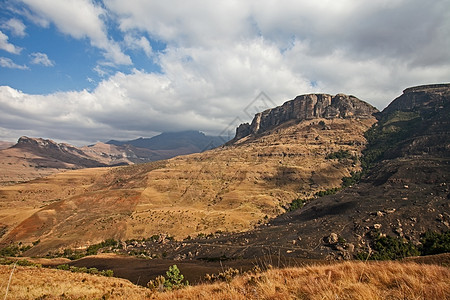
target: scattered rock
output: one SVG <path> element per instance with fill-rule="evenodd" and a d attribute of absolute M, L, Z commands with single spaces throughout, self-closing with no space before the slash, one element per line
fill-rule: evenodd
<path fill-rule="evenodd" d="M 403 229 L 400 227 L 398 227 L 394 229 L 394 232 L 400 236 L 403 236 Z"/>
<path fill-rule="evenodd" d="M 324 238 L 325 243 L 332 245 L 330 244 L 336 244 L 338 241 L 338 235 L 335 233 L 331 233 L 330 235 Z"/>
<path fill-rule="evenodd" d="M 374 224 L 373 227 L 375 229 L 379 229 L 383 226 L 382 225 L 377 223 L 378 224 Z"/>

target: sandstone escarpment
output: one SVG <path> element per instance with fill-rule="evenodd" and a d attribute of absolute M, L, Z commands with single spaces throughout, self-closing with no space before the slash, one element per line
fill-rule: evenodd
<path fill-rule="evenodd" d="M 319 118 L 331 119 L 340 118 L 370 118 L 375 113 L 379 111 L 369 104 L 353 96 L 338 94 L 334 96 L 327 94 L 308 94 L 299 96 L 292 100 L 286 102 L 282 105 L 256 114 L 251 124 L 246 123 L 242 124 L 237 128 L 235 137 L 233 142 L 249 135 L 259 134 L 272 129 L 290 120 L 309 120 Z"/>
<path fill-rule="evenodd" d="M 443 108 L 445 104 L 448 105 L 448 100 L 450 97 L 450 84 L 435 84 L 431 85 L 425 85 L 408 88 L 404 90 L 402 95 L 397 98 L 387 107 L 383 110 L 383 114 L 386 115 L 396 111 L 402 111 L 404 112 L 422 110 L 429 110 L 436 111 Z"/>

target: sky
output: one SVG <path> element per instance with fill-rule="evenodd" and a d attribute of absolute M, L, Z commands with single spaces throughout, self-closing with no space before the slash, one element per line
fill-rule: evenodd
<path fill-rule="evenodd" d="M 450 82 L 450 0 L 371 0 L 315 0 L 311 1 L 277 0 L 218 1 L 180 0 L 153 1 L 145 0 L 0 0 L 0 141 L 15 141 L 21 136 L 48 138 L 81 146 L 111 139 L 124 140 L 150 136 L 169 131 L 198 130 L 213 135 L 233 135 L 236 127 L 243 122 L 250 122 L 255 113 L 308 93 L 351 94 L 382 110 L 407 87 L 424 84 Z"/>

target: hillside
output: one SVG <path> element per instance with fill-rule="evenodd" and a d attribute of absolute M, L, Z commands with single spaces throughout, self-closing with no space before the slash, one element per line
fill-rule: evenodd
<path fill-rule="evenodd" d="M 431 265 L 421 265 L 413 263 L 389 262 L 368 263 L 356 262 L 346 262 L 332 265 L 300 267 L 281 269 L 274 269 L 263 272 L 249 273 L 232 278 L 227 282 L 207 283 L 178 290 L 163 293 L 133 285 L 129 281 L 116 278 L 110 278 L 94 275 L 49 269 L 25 267 L 15 267 L 8 293 L 8 299 L 145 299 L 298 299 L 363 299 L 367 300 L 384 299 L 448 299 L 450 295 L 450 272 L 448 268 Z M 0 266 L 0 279 L 4 284 L 0 293 L 2 297 L 6 290 L 5 286 L 11 274 L 12 266 Z"/>
<path fill-rule="evenodd" d="M 363 153 L 362 161 L 365 167 L 361 181 L 333 195 L 319 197 L 307 203 L 301 208 L 275 218 L 266 226 L 261 226 L 249 232 L 207 240 L 187 242 L 173 254 L 180 256 L 190 252 L 197 253 L 199 257 L 251 257 L 267 255 L 269 253 L 279 253 L 284 256 L 334 259 L 351 258 L 360 251 L 368 251 L 375 238 L 386 235 L 418 246 L 421 235 L 428 231 L 443 232 L 450 230 L 450 188 L 450 84 L 417 87 L 408 89 L 378 115 L 379 122 L 366 133 L 368 144 Z"/>
<path fill-rule="evenodd" d="M 4 229 L 1 243 L 21 242 L 28 244 L 40 239 L 39 244 L 28 251 L 28 255 L 40 255 L 70 247 L 86 246 L 110 238 L 125 240 L 133 238 L 139 239 L 157 234 L 167 234 L 178 239 L 217 232 L 239 232 L 251 229 L 283 213 L 294 199 L 313 196 L 317 192 L 340 186 L 342 177 L 360 169 L 358 158 L 366 143 L 363 133 L 377 120 L 371 115 L 377 110 L 353 96 L 335 95 L 302 95 L 293 100 L 292 108 L 282 108 L 290 115 L 282 123 L 234 141 L 226 146 L 201 153 L 177 157 L 169 160 L 133 166 L 74 171 L 28 183 L 0 189 L 1 212 L 0 221 Z M 309 110 L 318 111 L 320 107 L 327 111 L 343 112 L 329 115 L 310 115 Z M 343 151 L 351 156 L 339 160 L 326 158 L 331 154 Z"/>
<path fill-rule="evenodd" d="M 106 144 L 100 142 L 89 146 L 77 147 L 64 143 L 57 143 L 51 140 L 38 138 L 21 137 L 16 144 L 0 144 L 5 146 L 3 150 L 0 150 L 0 185 L 11 184 L 19 182 L 23 182 L 68 170 L 99 167 L 126 165 L 143 163 L 165 159 L 174 157 L 179 155 L 200 152 L 205 149 L 201 149 L 193 145 L 187 134 L 172 134 L 164 138 L 161 143 L 151 149 L 144 147 L 139 147 L 140 143 Z M 205 148 L 214 144 L 204 135 L 197 133 L 204 137 L 203 143 Z M 179 139 L 182 135 L 184 139 Z"/>
<path fill-rule="evenodd" d="M 14 145 L 14 143 L 10 142 L 0 141 L 0 150 L 6 149 Z"/>

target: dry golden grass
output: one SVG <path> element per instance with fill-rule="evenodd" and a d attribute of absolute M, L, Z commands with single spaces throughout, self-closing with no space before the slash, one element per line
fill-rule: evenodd
<path fill-rule="evenodd" d="M 359 299 L 363 300 L 400 299 L 450 299 L 450 269 L 443 267 L 431 265 L 422 265 L 411 263 L 387 262 L 372 263 L 354 262 L 347 262 L 329 266 L 316 266 L 300 268 L 274 269 L 257 275 L 246 275 L 235 278 L 230 284 L 224 283 L 208 284 L 190 287 L 186 289 L 152 295 L 152 299 L 231 299 L 235 300 L 254 299 L 306 299 L 310 300 L 337 299 Z"/>
<path fill-rule="evenodd" d="M 352 262 L 345 262 L 332 265 L 314 266 L 280 269 L 274 269 L 256 274 L 247 274 L 236 277 L 229 283 L 222 282 L 211 284 L 203 284 L 165 293 L 152 292 L 148 289 L 133 285 L 127 280 L 41 268 L 17 267 L 14 271 L 7 299 L 67 299 L 139 299 L 236 299 L 307 299 L 311 300 L 326 299 L 359 299 L 363 300 L 400 299 L 437 299 L 441 300 L 450 299 L 450 269 L 440 266 L 398 262 L 378 262 L 374 263 Z M 0 266 L 0 297 L 3 298 L 12 268 L 11 266 Z"/>
<path fill-rule="evenodd" d="M 94 275 L 49 269 L 25 267 L 16 267 L 13 273 L 7 299 L 103 299 L 134 299 L 143 299 L 149 296 L 149 290 L 132 284 L 127 280 L 116 278 L 111 278 Z M 11 266 L 0 266 L 0 296 L 3 300 L 6 290 L 8 281 L 13 267 Z"/>
<path fill-rule="evenodd" d="M 358 156 L 366 143 L 363 134 L 376 120 L 372 119 L 361 119 L 310 120 L 297 123 L 286 124 L 258 138 L 244 138 L 236 145 L 191 155 L 177 157 L 164 162 L 115 168 L 89 169 L 67 172 L 21 185 L 0 187 L 0 223 L 7 226 L 7 232 L 2 239 L 2 243 L 17 242 L 30 243 L 39 239 L 41 243 L 31 251 L 29 255 L 42 255 L 51 250 L 73 247 L 82 247 L 110 238 L 126 240 L 147 237 L 163 232 L 180 239 L 201 233 L 206 234 L 217 232 L 239 232 L 254 228 L 258 223 L 283 213 L 285 207 L 294 199 L 309 197 L 318 191 L 340 186 L 342 177 L 360 168 L 350 160 L 332 160 L 324 158 L 331 152 L 345 150 Z"/>

